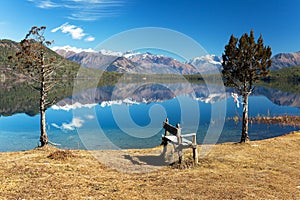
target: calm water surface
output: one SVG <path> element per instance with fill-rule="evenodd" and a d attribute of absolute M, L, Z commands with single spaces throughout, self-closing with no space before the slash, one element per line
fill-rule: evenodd
<path fill-rule="evenodd" d="M 117 92 L 118 96 L 112 98 L 113 88 L 109 86 L 96 89 L 96 93 L 91 99 L 87 94 L 91 91 L 86 91 L 61 101 L 47 110 L 46 114 L 49 139 L 53 142 L 61 144 L 61 148 L 76 149 L 97 149 L 120 148 L 124 149 L 133 148 L 145 148 L 158 146 L 161 142 L 162 128 L 162 123 L 168 115 L 171 124 L 181 123 L 183 133 L 197 132 L 197 144 L 207 143 L 211 140 L 204 140 L 208 133 L 209 126 L 222 126 L 220 136 L 217 137 L 216 142 L 236 142 L 240 140 L 241 124 L 226 120 L 229 117 L 242 116 L 242 105 L 238 108 L 229 92 L 225 94 L 215 93 L 208 94 L 200 85 L 195 85 L 193 95 L 188 90 L 185 94 L 176 92 L 171 86 L 161 87 L 151 85 L 136 93 L 130 93 L 128 97 Z M 19 113 L 0 117 L 0 151 L 14 151 L 32 149 L 38 145 L 39 135 L 39 115 L 31 116 L 24 113 Z M 300 115 L 298 96 L 274 90 L 263 88 L 258 88 L 256 93 L 249 97 L 249 116 Z M 298 129 L 294 127 L 283 127 L 279 125 L 249 124 L 249 133 L 251 140 L 258 140 L 282 135 Z M 219 121 L 225 120 L 225 123 L 220 125 Z M 175 84 L 174 88 L 181 87 Z"/>

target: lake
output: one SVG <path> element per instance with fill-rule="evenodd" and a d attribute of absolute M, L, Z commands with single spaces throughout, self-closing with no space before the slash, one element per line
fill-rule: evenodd
<path fill-rule="evenodd" d="M 61 148 L 74 149 L 114 149 L 147 148 L 158 146 L 161 142 L 161 136 L 164 132 L 162 128 L 162 122 L 168 117 L 171 124 L 180 123 L 183 133 L 197 132 L 197 144 L 208 143 L 239 142 L 241 134 L 241 122 L 237 123 L 227 119 L 235 116 L 242 117 L 242 105 L 238 106 L 233 100 L 230 88 L 223 92 L 218 86 L 208 87 L 204 84 L 196 84 L 178 83 L 168 84 L 145 83 L 141 84 L 121 84 L 117 87 L 109 85 L 97 88 L 88 89 L 73 95 L 67 96 L 46 110 L 48 136 L 50 141 L 61 144 Z M 24 105 L 17 102 L 14 108 L 7 108 L 7 99 L 1 101 L 0 134 L 0 151 L 15 151 L 31 149 L 38 146 L 39 136 L 39 115 L 32 111 L 31 100 Z M 249 99 L 249 116 L 300 115 L 300 95 L 288 93 L 268 88 L 257 87 Z M 298 128 L 288 126 L 257 124 L 249 124 L 249 135 L 251 140 L 257 140 L 274 137 L 288 133 Z"/>

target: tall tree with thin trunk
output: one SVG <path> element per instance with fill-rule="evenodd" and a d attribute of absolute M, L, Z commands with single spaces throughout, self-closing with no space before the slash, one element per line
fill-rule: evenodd
<path fill-rule="evenodd" d="M 269 68 L 271 65 L 271 58 L 272 52 L 270 46 L 264 46 L 262 35 L 261 34 L 256 43 L 254 36 L 254 32 L 252 29 L 249 36 L 247 33 L 242 35 L 240 39 L 237 38 L 231 35 L 229 42 L 225 47 L 225 50 L 222 56 L 223 60 L 222 64 L 223 68 L 222 72 L 225 85 L 237 89 L 238 93 L 243 97 L 243 108 L 242 131 L 241 142 L 245 142 L 249 140 L 248 129 L 248 97 L 252 92 L 254 88 L 254 83 L 258 80 L 269 75 Z"/>
<path fill-rule="evenodd" d="M 46 129 L 46 118 L 45 114 L 47 107 L 54 102 L 49 102 L 47 97 L 49 92 L 54 86 L 56 82 L 54 78 L 55 74 L 55 70 L 59 64 L 55 63 L 56 58 L 49 55 L 47 47 L 53 43 L 49 41 L 46 41 L 44 36 L 45 26 L 38 27 L 34 26 L 20 43 L 20 50 L 16 53 L 15 57 L 10 58 L 15 61 L 14 69 L 20 72 L 27 77 L 28 81 L 33 87 L 39 91 L 40 97 L 39 101 L 40 119 L 40 145 L 43 146 L 47 145 L 49 143 L 47 134 Z"/>

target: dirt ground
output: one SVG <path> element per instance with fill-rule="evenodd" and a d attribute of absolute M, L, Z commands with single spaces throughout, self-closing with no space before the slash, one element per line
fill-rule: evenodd
<path fill-rule="evenodd" d="M 172 147 L 169 147 L 170 151 L 167 157 L 161 156 L 162 147 L 141 150 L 105 151 L 61 150 L 51 147 L 36 149 L 28 151 L 0 153 L 0 199 L 138 199 L 300 199 L 300 132 L 295 132 L 284 136 L 260 141 L 253 141 L 245 144 L 233 143 L 218 144 L 213 146 L 199 146 L 198 150 L 200 154 L 198 166 L 191 164 L 191 151 L 186 150 L 184 156 L 185 161 L 182 166 L 177 164 L 170 166 L 169 164 L 176 160 L 176 156 L 172 156 Z M 207 156 L 201 156 L 201 150 L 213 147 Z"/>

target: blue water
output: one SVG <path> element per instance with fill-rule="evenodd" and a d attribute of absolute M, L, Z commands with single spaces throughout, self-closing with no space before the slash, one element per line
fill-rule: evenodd
<path fill-rule="evenodd" d="M 134 148 L 146 148 L 158 146 L 161 142 L 161 135 L 163 134 L 162 123 L 168 115 L 171 124 L 181 123 L 183 133 L 197 132 L 197 143 L 202 144 L 204 140 L 209 143 L 210 140 L 205 140 L 208 133 L 209 126 L 215 123 L 219 126 L 218 121 L 225 120 L 225 124 L 222 127 L 220 136 L 213 132 L 209 133 L 216 134 L 215 139 L 217 143 L 230 142 L 239 142 L 241 134 L 241 123 L 236 124 L 232 121 L 226 121 L 227 117 L 242 116 L 242 107 L 238 108 L 231 97 L 214 103 L 206 103 L 195 100 L 187 96 L 182 96 L 160 102 L 144 103 L 129 105 L 124 104 L 102 107 L 98 104 L 91 107 L 84 107 L 68 110 L 49 108 L 46 113 L 47 125 L 48 134 L 50 141 L 61 144 L 61 148 L 74 149 L 102 149 L 119 148 L 123 149 Z M 39 115 L 32 117 L 25 114 L 17 114 L 7 117 L 0 117 L 0 151 L 15 151 L 31 149 L 37 147 L 39 139 Z M 268 115 L 274 116 L 279 115 L 300 115 L 300 109 L 296 107 L 276 105 L 264 96 L 250 96 L 249 101 L 249 116 Z M 284 127 L 277 125 L 249 124 L 249 135 L 251 140 L 258 140 L 282 135 L 298 129 L 294 127 Z M 216 118 L 211 119 L 212 115 L 211 111 L 213 106 L 218 108 L 214 110 Z M 222 116 L 222 109 L 227 115 Z"/>

